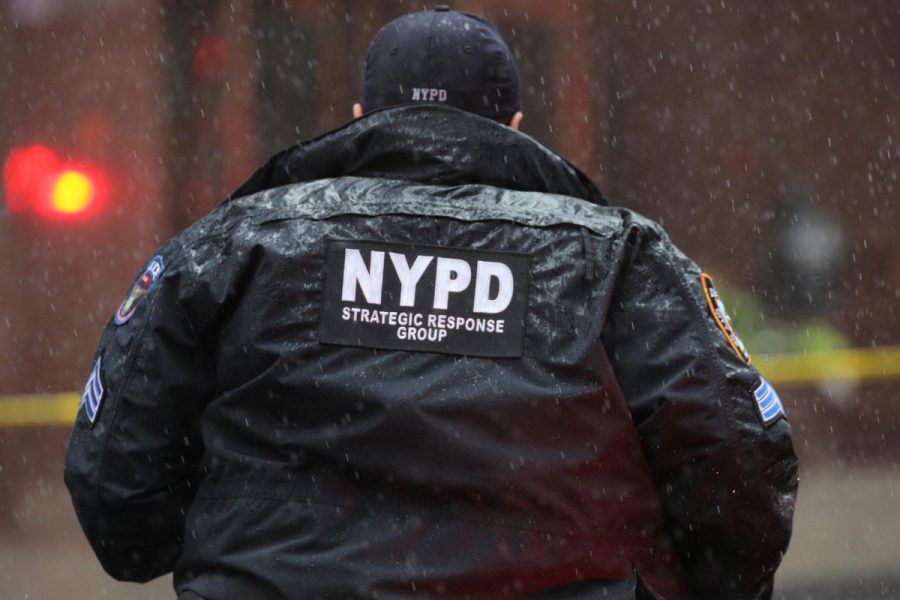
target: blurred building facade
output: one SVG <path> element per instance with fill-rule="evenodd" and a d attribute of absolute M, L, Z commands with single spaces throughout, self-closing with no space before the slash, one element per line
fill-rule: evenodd
<path fill-rule="evenodd" d="M 767 277 L 785 242 L 780 236 L 790 218 L 778 207 L 785 189 L 803 190 L 804 200 L 834 227 L 821 233 L 823 248 L 841 236 L 838 273 L 804 305 L 803 294 L 782 294 L 762 311 L 773 327 L 793 327 L 815 305 L 817 320 L 835 328 L 852 347 L 900 345 L 900 191 L 898 185 L 900 142 L 900 14 L 895 0 L 741 0 L 547 2 L 540 0 L 458 0 L 452 7 L 484 14 L 499 24 L 521 64 L 526 118 L 523 129 L 582 168 L 612 201 L 663 223 L 678 246 L 718 278 L 763 300 L 791 281 Z M 47 219 L 3 212 L 0 226 L 0 394 L 71 391 L 83 385 L 100 330 L 153 250 L 174 232 L 210 210 L 274 151 L 345 123 L 358 96 L 363 54 L 373 35 L 385 21 L 425 5 L 409 0 L 231 0 L 4 0 L 0 10 L 0 157 L 15 149 L 40 142 L 64 156 L 102 166 L 111 180 L 108 203 L 88 219 Z M 888 379 L 845 388 L 807 387 L 783 392 L 797 432 L 798 451 L 806 464 L 893 464 L 900 458 L 898 383 Z M 13 489 L 34 472 L 18 458 L 30 448 L 48 464 L 40 476 L 52 480 L 68 434 L 63 429 L 0 430 L 0 511 L 11 512 Z"/>

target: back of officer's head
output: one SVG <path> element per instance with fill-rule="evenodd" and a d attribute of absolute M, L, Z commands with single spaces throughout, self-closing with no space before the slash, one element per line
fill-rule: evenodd
<path fill-rule="evenodd" d="M 442 5 L 431 11 L 424 11 L 408 14 L 386 24 L 376 35 L 367 52 L 362 82 L 361 105 L 366 112 L 392 106 L 419 103 L 442 103 L 489 118 L 507 121 L 521 109 L 519 72 L 510 50 L 494 25 L 482 17 L 452 10 Z"/>

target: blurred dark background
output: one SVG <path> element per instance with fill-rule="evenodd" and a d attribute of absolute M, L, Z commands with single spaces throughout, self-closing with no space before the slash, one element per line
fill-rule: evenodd
<path fill-rule="evenodd" d="M 900 143 L 900 4 L 895 0 L 714 0 L 551 2 L 533 0 L 451 2 L 456 9 L 484 14 L 499 25 L 518 58 L 525 92 L 525 132 L 566 156 L 588 174 L 611 200 L 661 222 L 678 245 L 717 279 L 736 323 L 764 374 L 771 367 L 794 428 L 803 471 L 794 542 L 779 576 L 777 598 L 900 598 L 900 399 L 900 217 L 898 183 Z M 0 598 L 170 598 L 168 580 L 141 587 L 116 584 L 103 575 L 81 536 L 62 485 L 61 468 L 68 432 L 64 417 L 21 418 L 51 404 L 53 394 L 81 389 L 101 330 L 152 251 L 173 233 L 213 208 L 272 152 L 347 122 L 359 92 L 362 57 L 374 33 L 390 18 L 431 5 L 403 0 L 350 1 L 0 0 L 0 160 L 4 161 L 4 186 L 0 200 Z M 16 186 L 40 176 L 15 157 L 51 152 L 58 168 L 82 172 L 96 191 L 89 206 L 30 210 Z M 813 362 L 810 376 L 775 363 L 784 355 Z"/>

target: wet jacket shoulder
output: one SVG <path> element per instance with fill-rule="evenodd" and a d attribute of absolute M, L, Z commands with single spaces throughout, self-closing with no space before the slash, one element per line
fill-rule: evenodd
<path fill-rule="evenodd" d="M 709 276 L 674 246 L 660 226 L 632 213 L 624 223 L 622 267 L 603 336 L 618 382 L 626 397 L 656 482 L 670 534 L 690 575 L 697 598 L 771 598 L 773 577 L 790 540 L 797 485 L 797 463 L 792 448 L 790 427 L 776 392 L 756 370 L 733 328 Z"/>
<path fill-rule="evenodd" d="M 139 273 L 102 335 L 70 442 L 65 471 L 65 481 L 72 494 L 76 512 L 89 541 L 105 569 L 116 578 L 143 582 L 171 570 L 180 552 L 185 512 L 192 501 L 199 476 L 198 465 L 204 450 L 199 431 L 198 417 L 215 390 L 215 376 L 212 359 L 201 346 L 194 326 L 181 303 L 191 276 L 182 244 L 176 239 L 164 245 Z"/>

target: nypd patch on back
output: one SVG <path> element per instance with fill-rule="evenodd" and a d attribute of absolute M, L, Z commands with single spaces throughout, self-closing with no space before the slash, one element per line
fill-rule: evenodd
<path fill-rule="evenodd" d="M 360 241 L 331 240 L 326 251 L 326 280 L 319 334 L 322 343 L 411 351 L 422 351 L 485 357 L 516 357 L 522 355 L 531 256 L 519 253 Z"/>
<path fill-rule="evenodd" d="M 165 269 L 165 264 L 162 256 L 156 255 L 148 264 L 144 271 L 131 288 L 114 315 L 114 322 L 118 325 L 123 325 L 131 318 L 137 309 L 139 302 L 151 289 L 156 282 L 161 276 Z"/>
<path fill-rule="evenodd" d="M 774 388 L 762 377 L 760 377 L 760 383 L 754 391 L 755 398 L 760 417 L 764 425 L 768 427 L 779 419 L 786 416 L 780 398 Z"/>
<path fill-rule="evenodd" d="M 98 414 L 102 403 L 104 392 L 101 373 L 101 360 L 99 357 L 94 365 L 83 391 L 81 401 L 81 406 L 84 407 L 85 413 L 91 424 L 95 423 Z"/>

